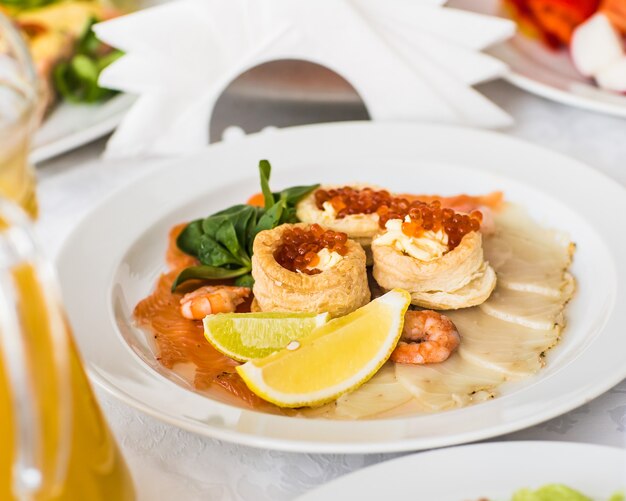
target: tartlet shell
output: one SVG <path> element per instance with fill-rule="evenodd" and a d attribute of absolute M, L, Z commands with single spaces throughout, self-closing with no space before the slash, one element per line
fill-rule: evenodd
<path fill-rule="evenodd" d="M 482 245 L 482 235 L 478 232 L 472 232 L 464 236 L 459 245 L 439 258 L 431 261 L 422 261 L 415 259 L 388 245 L 378 245 L 375 238 L 372 244 L 372 252 L 374 260 L 373 277 L 380 286 L 387 290 L 395 288 L 403 288 L 411 294 L 412 304 L 427 308 L 442 309 L 455 309 L 475 306 L 484 302 L 495 288 L 496 280 L 495 272 L 484 260 Z"/>
<path fill-rule="evenodd" d="M 341 261 L 330 269 L 316 275 L 309 275 L 293 272 L 281 266 L 274 258 L 274 254 L 281 242 L 283 233 L 288 229 L 296 227 L 307 228 L 308 224 L 301 223 L 293 225 L 282 225 L 274 229 L 261 232 L 256 236 L 253 246 L 252 273 L 255 282 L 253 290 L 256 302 L 255 307 L 262 311 L 308 312 L 318 313 L 327 312 L 334 317 L 345 315 L 368 303 L 370 299 L 370 292 L 367 281 L 365 252 L 359 243 L 348 239 L 346 244 L 348 251 Z"/>
<path fill-rule="evenodd" d="M 464 237 L 458 246 L 437 259 L 430 261 L 420 261 L 388 245 L 377 244 L 376 238 L 372 244 L 372 251 L 374 259 L 373 277 L 384 289 L 402 288 L 410 292 L 453 291 L 461 288 L 470 282 L 483 263 L 482 237 L 479 232 L 471 232 Z"/>
<path fill-rule="evenodd" d="M 325 211 L 318 209 L 315 200 L 315 192 L 313 192 L 299 202 L 297 206 L 297 216 L 300 221 L 311 224 L 315 223 L 335 231 L 345 232 L 351 238 L 363 245 L 370 245 L 372 239 L 379 231 L 379 218 L 376 213 L 370 214 L 360 214 L 348 215 L 339 219 L 328 217 Z M 351 184 L 349 185 L 325 185 L 318 188 L 327 190 L 347 186 L 357 189 L 370 188 L 376 190 L 382 189 L 380 187 L 364 184 Z"/>

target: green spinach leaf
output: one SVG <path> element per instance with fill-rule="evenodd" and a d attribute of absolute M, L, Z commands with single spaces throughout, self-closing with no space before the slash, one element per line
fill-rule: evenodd
<path fill-rule="evenodd" d="M 232 254 L 228 249 L 223 246 L 215 239 L 209 235 L 206 234 L 201 237 L 201 241 L 198 253 L 198 258 L 202 264 L 217 267 L 222 267 L 229 264 L 236 265 L 241 265 L 243 264 L 240 259 Z"/>
<path fill-rule="evenodd" d="M 262 231 L 271 229 L 276 227 L 279 225 L 284 208 L 284 201 L 280 201 L 265 212 L 259 220 L 254 231 L 254 236 Z"/>
<path fill-rule="evenodd" d="M 232 220 L 222 222 L 216 233 L 216 240 L 221 244 L 237 259 L 240 264 L 249 264 L 250 259 L 246 252 L 242 248 L 239 242 L 236 230 Z"/>
<path fill-rule="evenodd" d="M 250 269 L 245 267 L 233 269 L 203 265 L 184 268 L 175 280 L 172 286 L 172 292 L 181 284 L 189 280 L 195 279 L 212 280 L 221 280 L 239 277 L 249 273 Z"/>
<path fill-rule="evenodd" d="M 179 249 L 188 254 L 193 256 L 198 257 L 198 251 L 200 244 L 200 240 L 204 232 L 202 227 L 203 219 L 198 219 L 188 224 L 179 235 L 177 238 L 176 243 Z"/>
<path fill-rule="evenodd" d="M 231 218 L 236 234 L 238 240 L 240 244 L 245 244 L 247 242 L 248 234 L 248 228 L 250 224 L 256 224 L 256 215 L 259 208 L 247 205 L 236 206 L 237 210 L 230 213 Z"/>
<path fill-rule="evenodd" d="M 255 230 L 259 220 L 262 216 L 265 209 L 257 208 L 250 219 L 248 221 L 246 226 L 245 235 L 246 249 L 249 256 L 251 257 L 253 253 L 253 247 L 254 239 L 256 235 Z"/>
<path fill-rule="evenodd" d="M 230 220 L 231 216 L 229 215 L 212 215 L 203 220 L 202 225 L 202 229 L 204 233 L 209 235 L 215 238 L 218 230 L 223 223 Z"/>
<path fill-rule="evenodd" d="M 198 258 L 202 264 L 183 270 L 172 286 L 172 290 L 185 281 L 192 279 L 213 279 L 236 278 L 237 285 L 251 286 L 254 281 L 250 273 L 254 239 L 259 232 L 277 227 L 282 224 L 298 222 L 295 205 L 320 185 L 295 186 L 276 193 L 272 192 L 269 185 L 271 166 L 267 160 L 260 160 L 259 165 L 260 184 L 265 200 L 265 207 L 257 207 L 240 204 L 229 207 L 205 218 L 193 221 L 186 226 L 177 239 L 177 245 L 180 250 Z"/>
<path fill-rule="evenodd" d="M 254 280 L 251 274 L 249 273 L 245 275 L 243 275 L 235 279 L 234 284 L 237 285 L 235 286 L 252 288 L 254 284 Z"/>
<path fill-rule="evenodd" d="M 318 183 L 314 185 L 302 186 L 296 186 L 288 188 L 278 193 L 277 195 L 279 199 L 285 199 L 289 206 L 295 206 L 300 200 L 308 195 L 320 186 Z"/>
<path fill-rule="evenodd" d="M 259 162 L 260 180 L 262 192 L 264 197 L 265 209 L 268 210 L 273 206 L 275 202 L 273 194 L 269 186 L 269 180 L 271 173 L 271 167 L 270 163 L 266 160 L 262 160 Z"/>

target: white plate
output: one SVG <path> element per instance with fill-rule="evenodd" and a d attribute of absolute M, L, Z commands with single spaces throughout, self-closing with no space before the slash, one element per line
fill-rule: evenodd
<path fill-rule="evenodd" d="M 509 501 L 515 491 L 521 488 L 537 488 L 547 484 L 561 483 L 580 491 L 598 501 L 607 501 L 610 495 L 626 487 L 626 451 L 620 449 L 594 445 L 562 442 L 503 442 L 482 444 L 451 448 L 407 456 L 366 468 L 333 481 L 299 498 L 298 501 L 324 501 L 332 499 L 358 499 L 362 501 L 388 499 L 396 501 L 454 501 L 488 499 L 492 501 Z"/>
<path fill-rule="evenodd" d="M 488 51 L 491 54 L 506 63 L 511 71 L 504 77 L 511 83 L 527 91 L 552 100 L 572 106 L 626 118 L 626 96 L 600 89 L 591 81 L 578 73 L 572 63 L 567 51 L 551 51 L 538 41 L 531 40 L 521 34 L 517 34 L 510 40 Z M 500 0 L 451 0 L 450 6 L 490 15 L 501 15 L 499 7 Z"/>
<path fill-rule="evenodd" d="M 114 130 L 134 101 L 134 97 L 126 94 L 120 94 L 100 104 L 88 105 L 80 105 L 63 102 L 59 103 L 46 118 L 37 132 L 33 140 L 30 158 L 31 162 L 36 163 L 44 161 L 79 147 L 103 136 Z"/>
<path fill-rule="evenodd" d="M 573 409 L 605 391 L 626 377 L 623 354 L 626 350 L 626 310 L 614 306 L 626 304 L 626 237 L 618 215 L 626 214 L 626 190 L 594 170 L 565 157 L 502 135 L 454 127 L 408 124 L 364 123 L 311 126 L 271 131 L 212 146 L 191 158 L 177 160 L 113 195 L 84 219 L 65 243 L 58 262 L 65 299 L 78 342 L 93 380 L 123 401 L 165 421 L 205 435 L 254 446 L 297 451 L 354 453 L 414 450 L 473 441 L 524 428 Z M 259 191 L 257 165 L 260 158 L 269 158 L 273 166 L 272 184 L 276 189 L 298 183 L 363 181 L 386 186 L 393 190 L 448 194 L 463 192 L 478 193 L 503 188 L 509 200 L 525 205 L 543 223 L 569 232 L 578 245 L 573 270 L 579 282 L 579 291 L 567 310 L 568 326 L 559 347 L 549 352 L 547 367 L 536 376 L 515 387 L 505 388 L 503 396 L 475 406 L 433 415 L 353 422 L 296 419 L 259 413 L 224 404 L 194 393 L 161 375 L 142 333 L 132 326 L 131 313 L 137 302 L 149 293 L 164 265 L 168 229 L 174 224 L 209 214 Z"/>

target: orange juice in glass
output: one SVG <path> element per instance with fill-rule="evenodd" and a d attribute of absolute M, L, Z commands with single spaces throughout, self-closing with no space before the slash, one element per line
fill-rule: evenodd
<path fill-rule="evenodd" d="M 28 161 L 30 138 L 38 122 L 39 110 L 38 104 L 39 86 L 35 69 L 24 41 L 9 19 L 0 12 L 0 195 L 10 199 L 19 204 L 34 218 L 37 214 L 36 185 L 34 171 Z"/>
<path fill-rule="evenodd" d="M 136 498 L 128 470 L 95 399 L 73 342 L 60 302 L 51 265 L 37 252 L 25 215 L 15 207 L 0 199 L 0 501 L 130 501 Z"/>

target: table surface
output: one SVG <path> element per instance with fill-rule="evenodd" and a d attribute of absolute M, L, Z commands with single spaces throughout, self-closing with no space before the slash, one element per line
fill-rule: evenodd
<path fill-rule="evenodd" d="M 279 501 L 289 499 L 344 474 L 401 455 L 396 454 L 346 455 L 297 454 L 256 449 L 205 438 L 163 423 L 117 401 L 102 391 L 98 391 L 98 397 L 132 471 L 140 500 L 266 500 Z M 619 119 L 563 106 L 525 93 L 503 82 L 493 82 L 480 87 L 481 91 L 514 116 L 517 125 L 504 132 L 568 155 L 593 166 L 626 187 L 626 120 Z M 67 235 L 84 214 L 115 190 L 161 165 L 163 161 L 103 161 L 99 159 L 105 143 L 101 140 L 39 166 L 41 217 L 37 228 L 49 255 L 54 256 Z M 562 416 L 526 430 L 500 437 L 493 440 L 552 440 L 585 442 L 626 447 L 626 380 L 607 393 L 581 407 Z M 254 117 L 255 122 L 267 119 L 267 126 L 280 117 L 280 123 L 289 123 L 289 109 L 280 108 L 281 116 Z M 302 108 L 294 112 L 294 123 L 302 123 Z"/>

